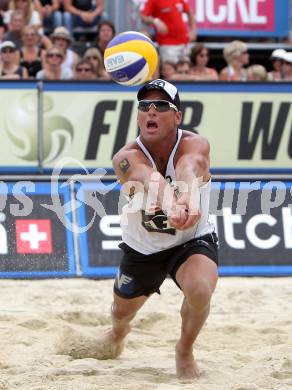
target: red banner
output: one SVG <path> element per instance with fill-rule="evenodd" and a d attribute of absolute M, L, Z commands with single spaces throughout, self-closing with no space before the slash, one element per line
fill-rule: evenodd
<path fill-rule="evenodd" d="M 270 32 L 274 30 L 275 26 L 275 0 L 189 0 L 190 4 L 195 11 L 196 15 L 197 25 L 199 29 L 212 29 L 216 30 L 220 29 L 237 30 L 256 30 Z"/>

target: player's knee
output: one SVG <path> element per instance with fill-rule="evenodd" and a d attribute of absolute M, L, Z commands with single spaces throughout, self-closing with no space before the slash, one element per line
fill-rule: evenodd
<path fill-rule="evenodd" d="M 212 294 L 212 290 L 208 281 L 204 280 L 200 280 L 189 284 L 185 286 L 184 291 L 185 296 L 188 303 L 190 305 L 196 309 L 199 310 L 203 310 L 208 307 L 211 299 Z"/>
<path fill-rule="evenodd" d="M 121 305 L 119 305 L 115 303 L 114 302 L 111 309 L 111 313 L 113 317 L 117 320 L 121 320 L 126 319 L 135 315 L 136 312 L 135 312 L 131 306 Z"/>

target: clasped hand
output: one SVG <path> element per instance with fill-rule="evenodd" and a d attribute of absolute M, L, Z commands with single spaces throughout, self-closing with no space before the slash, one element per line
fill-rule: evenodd
<path fill-rule="evenodd" d="M 188 228 L 197 224 L 201 216 L 197 206 L 196 206 L 194 201 L 190 198 L 189 194 L 182 194 L 176 201 L 174 205 L 168 210 L 167 214 L 170 225 L 174 228 L 178 230 L 184 230 Z"/>

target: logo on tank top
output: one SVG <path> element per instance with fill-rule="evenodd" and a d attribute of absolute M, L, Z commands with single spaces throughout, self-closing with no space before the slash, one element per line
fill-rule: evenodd
<path fill-rule="evenodd" d="M 149 232 L 155 232 L 164 233 L 172 235 L 176 235 L 176 230 L 171 226 L 165 213 L 158 207 L 154 206 L 147 212 L 141 209 L 142 219 L 142 226 Z M 173 187 L 175 195 L 178 197 L 180 195 L 178 185 L 177 187 L 169 175 L 165 177 L 165 178 L 169 184 Z"/>
<path fill-rule="evenodd" d="M 164 233 L 172 235 L 176 235 L 176 229 L 172 228 L 165 213 L 160 209 L 156 209 L 155 211 L 150 213 L 146 213 L 145 210 L 141 210 L 142 218 L 142 226 L 149 232 L 155 232 Z"/>

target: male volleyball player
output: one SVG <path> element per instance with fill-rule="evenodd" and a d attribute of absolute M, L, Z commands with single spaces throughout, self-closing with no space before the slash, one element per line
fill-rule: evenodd
<path fill-rule="evenodd" d="M 112 318 L 112 327 L 104 336 L 103 341 L 111 348 L 113 357 L 121 352 L 124 338 L 130 331 L 130 322 L 151 294 L 157 292 L 168 274 L 182 291 L 184 297 L 181 309 L 182 324 L 180 337 L 176 345 L 176 371 L 179 379 L 192 379 L 200 375 L 193 354 L 193 345 L 209 313 L 211 297 L 217 283 L 217 237 L 214 231 L 214 227 L 208 220 L 211 182 L 209 168 L 209 144 L 202 136 L 178 129 L 182 118 L 179 95 L 175 86 L 163 80 L 157 79 L 143 86 L 138 93 L 138 115 L 137 119 L 140 135 L 136 140 L 125 146 L 114 156 L 113 163 L 116 174 L 129 195 L 129 203 L 124 207 L 121 224 L 122 228 L 123 242 L 120 246 L 124 253 L 114 285 L 114 298 L 111 310 Z"/>

